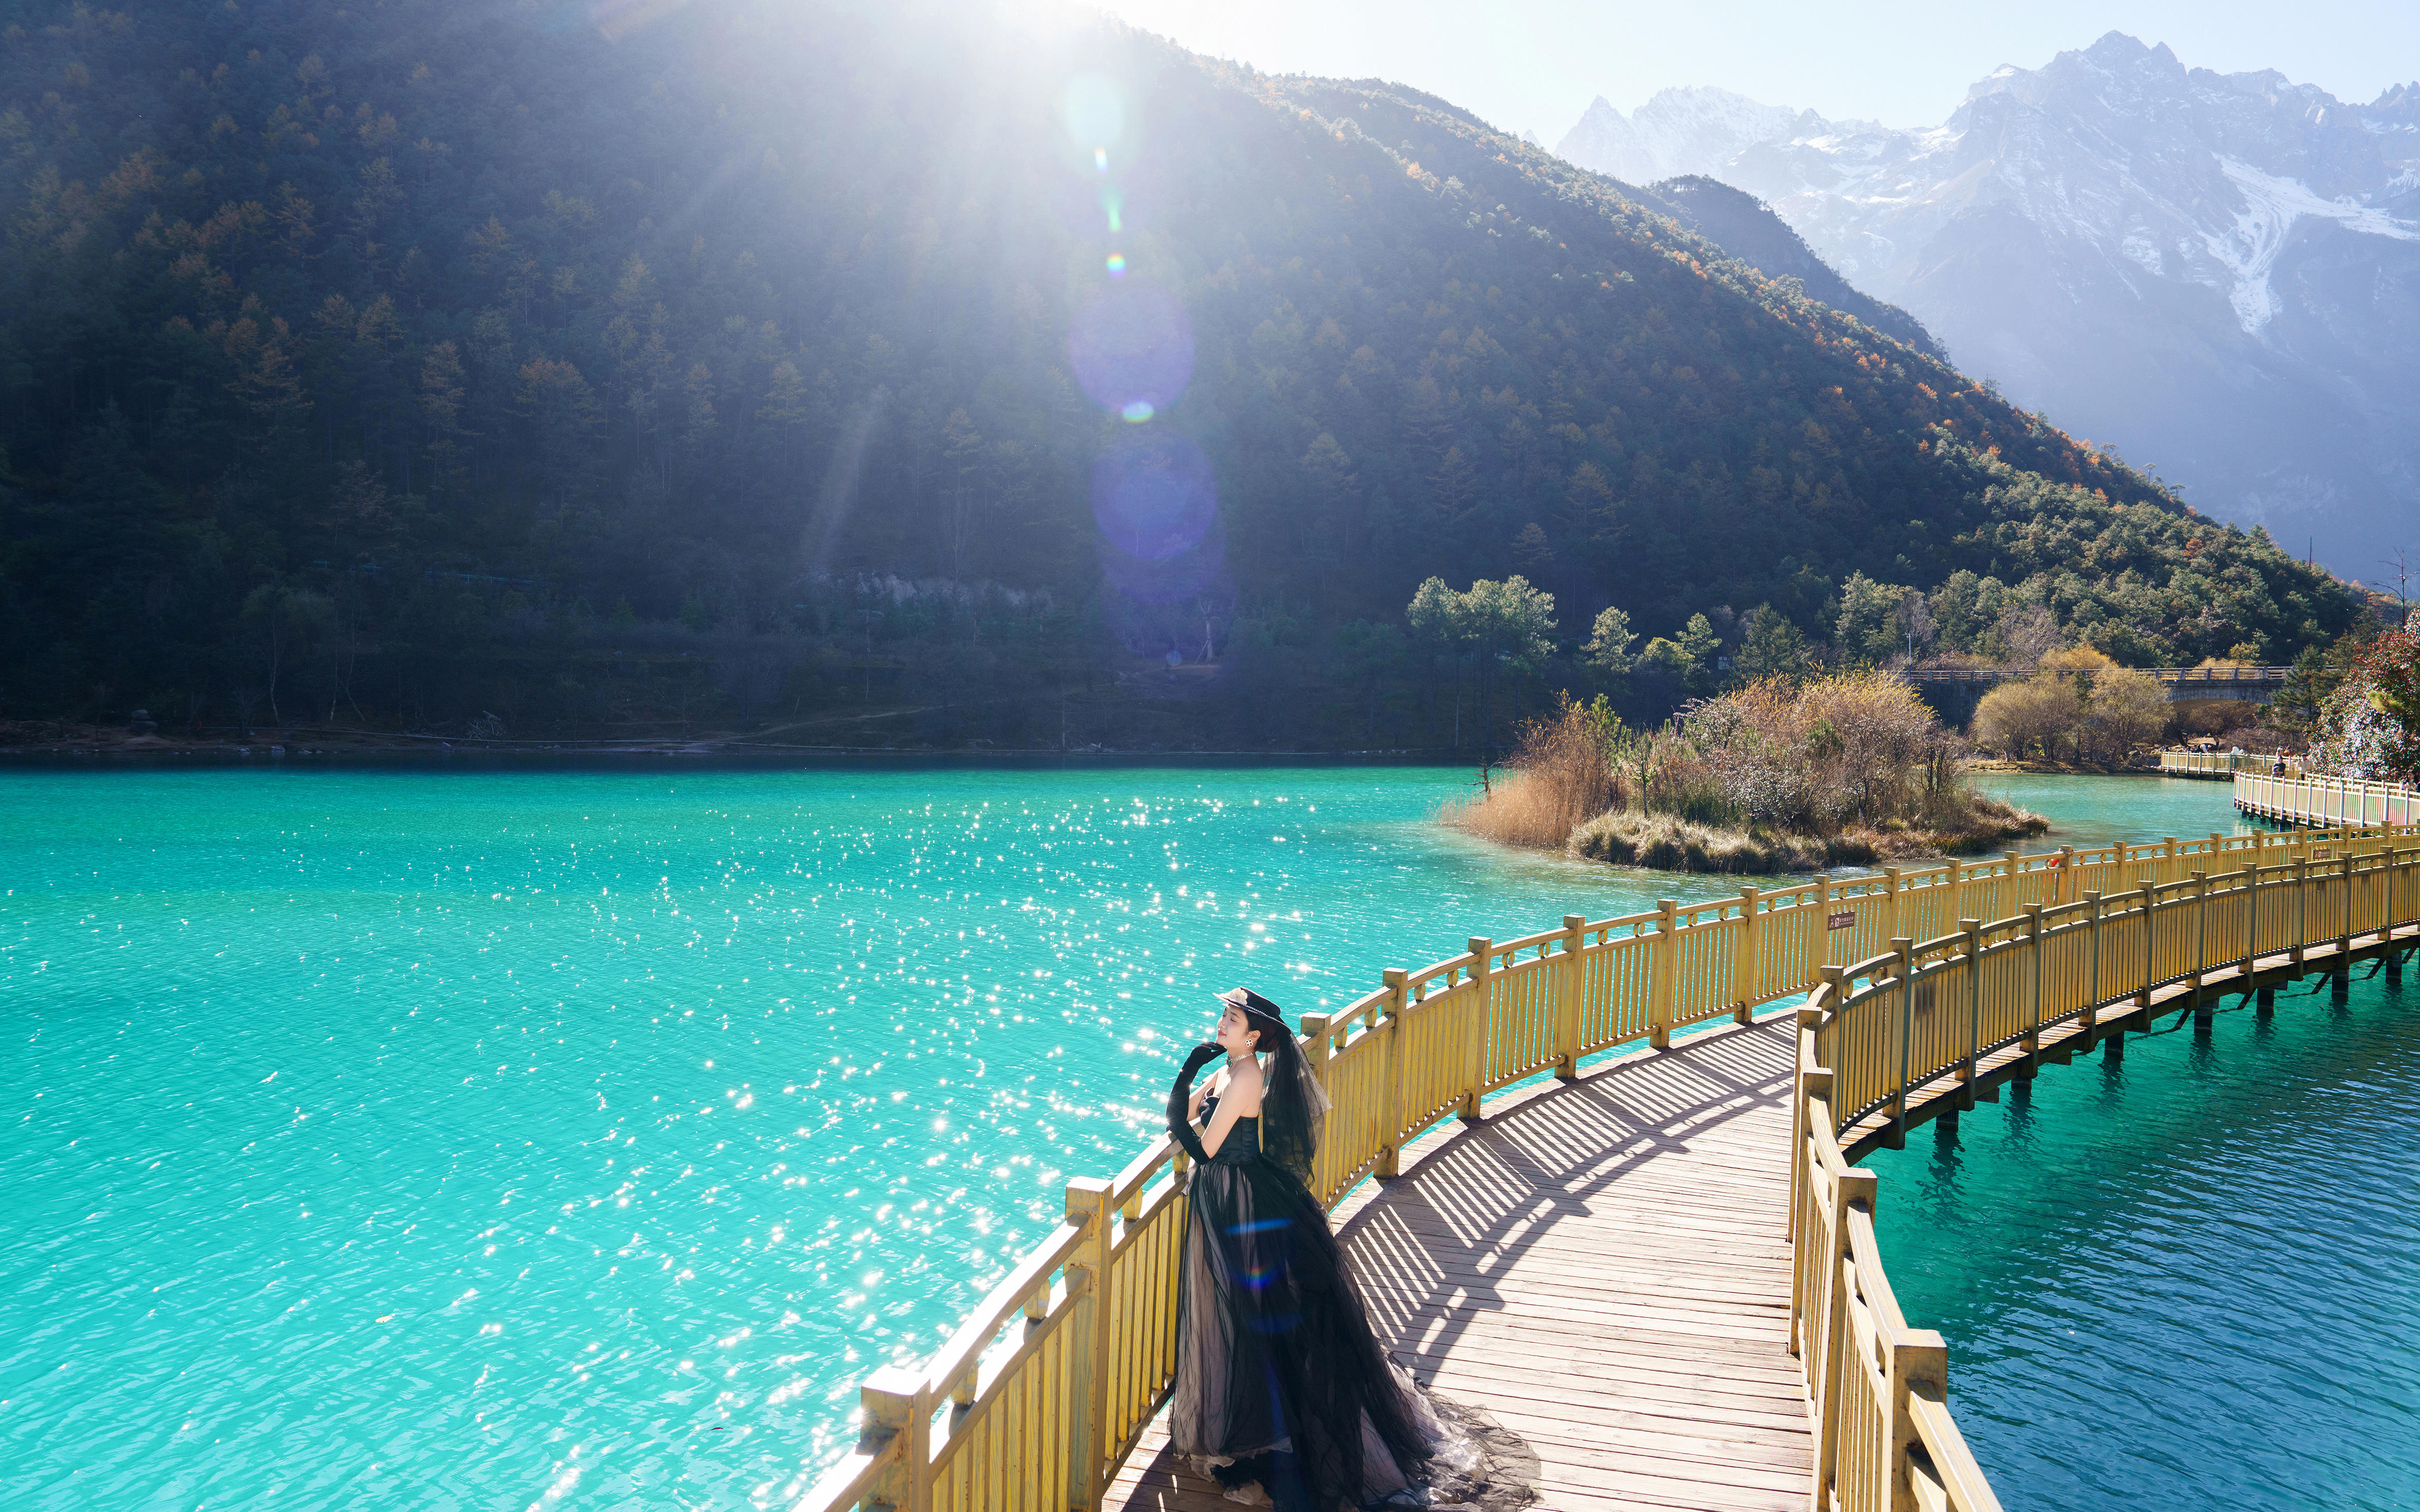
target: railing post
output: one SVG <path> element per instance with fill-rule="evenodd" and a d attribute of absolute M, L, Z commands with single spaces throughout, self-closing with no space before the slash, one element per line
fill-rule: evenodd
<path fill-rule="evenodd" d="M 1567 1081 L 1576 1078 L 1576 1063 L 1583 1040 L 1583 1022 L 1586 1000 L 1586 919 L 1584 915 L 1566 915 L 1563 919 L 1564 931 L 1562 989 L 1559 995 L 1560 1009 L 1556 1025 L 1556 1077 Z"/>
<path fill-rule="evenodd" d="M 1741 926 L 1735 947 L 1733 997 L 1735 1022 L 1745 1026 L 1753 1021 L 1753 1004 L 1756 985 L 1762 980 L 1758 956 L 1760 947 L 1759 889 L 1748 886 L 1741 890 Z"/>
<path fill-rule="evenodd" d="M 2084 896 L 2088 906 L 2089 985 L 2082 1021 L 2087 1027 L 2097 1028 L 2103 994 L 2103 980 L 2102 959 L 2102 918 L 2104 896 L 2100 889 L 2088 889 Z"/>
<path fill-rule="evenodd" d="M 2044 915 L 2044 906 L 2038 903 L 2025 905 L 2030 963 L 2030 1006 L 2027 1030 L 2021 1043 L 2021 1051 L 2029 1057 L 2039 1052 L 2039 1033 L 2042 1017 L 2042 963 Z"/>
<path fill-rule="evenodd" d="M 1299 1017 L 1300 1031 L 1308 1041 L 1305 1052 L 1312 1077 L 1326 1089 L 1325 1071 L 1332 1052 L 1329 1037 L 1333 1015 L 1323 1012 L 1305 1012 Z M 1334 1101 L 1331 1097 L 1320 1129 L 1316 1148 L 1323 1153 L 1333 1149 Z M 1140 1192 L 1123 1214 L 1129 1225 L 1139 1217 Z M 1312 1180 L 1314 1183 L 1312 1195 L 1324 1201 L 1328 1194 L 1319 1189 L 1320 1179 L 1315 1161 Z"/>
<path fill-rule="evenodd" d="M 2394 954 L 2393 946 L 2397 926 L 2396 876 L 2397 866 L 2393 829 L 2391 824 L 2388 827 L 2389 837 L 2384 854 L 2385 863 L 2385 893 L 2381 938 L 2388 948 L 2390 962 Z"/>
<path fill-rule="evenodd" d="M 928 1512 L 930 1502 L 930 1426 L 935 1405 L 925 1388 L 923 1375 L 907 1367 L 887 1365 L 872 1372 L 861 1385 L 862 1440 L 869 1448 L 895 1437 L 905 1436 L 899 1458 L 880 1476 L 865 1500 L 908 1512 Z"/>
<path fill-rule="evenodd" d="M 1848 1217 L 1853 1207 L 1863 1205 L 1870 1214 L 1877 1199 L 1877 1178 L 1869 1171 L 1851 1167 L 1835 1178 L 1834 1192 L 1823 1242 L 1823 1284 L 1825 1290 L 1824 1335 L 1821 1344 L 1821 1379 L 1808 1381 L 1815 1410 L 1816 1441 L 1809 1507 L 1815 1512 L 1837 1503 L 1826 1495 L 1834 1481 L 1840 1453 L 1839 1403 L 1844 1364 L 1855 1335 L 1848 1300 L 1848 1277 L 1852 1271 L 1853 1243 Z"/>
<path fill-rule="evenodd" d="M 2189 877 L 2195 884 L 2195 964 L 2190 984 L 2193 1004 L 2199 1009 L 2204 975 L 2207 964 L 2209 925 L 2210 872 L 2204 870 L 2195 870 Z"/>
<path fill-rule="evenodd" d="M 1947 916 L 1953 919 L 1962 918 L 1963 913 L 1964 871 L 1961 862 L 1954 856 L 1947 861 L 1948 898 Z"/>
<path fill-rule="evenodd" d="M 2126 868 L 2129 863 L 2129 847 L 2126 841 L 2121 840 L 2114 842 L 2113 869 L 2113 880 L 2122 883 L 2126 880 Z"/>
<path fill-rule="evenodd" d="M 1822 970 L 1828 961 L 1828 941 L 1830 931 L 1830 899 L 1828 872 L 1818 872 L 1814 885 L 1814 919 L 1807 932 L 1804 964 L 1803 986 L 1810 992 L 1822 979 Z"/>
<path fill-rule="evenodd" d="M 2292 974 L 2297 980 L 2303 976 L 2305 958 L 2305 944 L 2308 933 L 2310 883 L 2306 847 L 2298 847 L 2295 857 L 2296 918 L 2290 952 Z"/>
<path fill-rule="evenodd" d="M 1903 932 L 1900 889 L 1900 869 L 1897 867 L 1885 867 L 1884 872 L 1889 937 L 1896 938 Z"/>
<path fill-rule="evenodd" d="M 2350 946 L 2353 929 L 2355 862 L 2349 844 L 2342 859 L 2342 903 L 2339 911 L 2339 933 L 2336 965 L 2339 976 L 2350 971 Z"/>
<path fill-rule="evenodd" d="M 2144 971 L 2135 1001 L 2138 1006 L 2148 1009 L 2150 1003 L 2152 987 L 2156 970 L 2156 924 L 2157 917 L 2156 884 L 2147 881 L 2138 887 L 2145 942 L 2143 956 Z M 2144 1027 L 2149 1028 L 2148 1014 L 2144 1021 Z"/>
<path fill-rule="evenodd" d="M 1114 1182 L 1109 1179 L 1080 1178 L 1066 1183 L 1064 1215 L 1084 1227 L 1081 1246 L 1066 1264 L 1071 1300 L 1078 1311 L 1070 1321 L 1072 1360 L 1069 1487 L 1071 1500 L 1078 1512 L 1098 1508 L 1106 1483 L 1109 1430 L 1108 1404 L 1111 1374 L 1111 1220 Z M 1078 1272 L 1082 1274 L 1084 1295 L 1077 1298 Z M 916 1508 L 923 1512 L 929 1495 Z"/>
<path fill-rule="evenodd" d="M 1675 900 L 1658 900 L 1658 933 L 1653 946 L 1654 955 L 1648 1029 L 1651 1046 L 1657 1050 L 1668 1049 L 1674 1014 L 1674 996 L 1679 947 Z"/>
<path fill-rule="evenodd" d="M 1913 938 L 1894 935 L 1890 945 L 1897 959 L 1900 1033 L 1899 1074 L 1893 1103 L 1891 1148 L 1899 1148 L 1903 1144 L 1908 1098 L 1915 987 L 1915 964 L 1913 958 Z"/>
<path fill-rule="evenodd" d="M 1792 1110 L 1790 1152 L 1790 1201 L 1788 1226 L 1793 1246 L 1804 1245 L 1807 1237 L 1800 1233 L 1801 1205 L 1804 1199 L 1813 1099 L 1822 1098 L 1828 1105 L 1833 1076 L 1829 1069 L 1809 1065 L 1800 1047 L 1820 1023 L 1823 1009 L 1803 1005 L 1795 1013 L 1797 1034 L 1793 1038 L 1794 1106 Z M 1790 1341 L 1793 1350 L 1803 1349 L 1794 1320 Z M 1804 1301 L 1793 1284 L 1793 1318 Z M 1793 1274 L 1803 1274 L 1803 1269 L 1793 1263 Z"/>
<path fill-rule="evenodd" d="M 2174 880 L 2173 872 L 2178 851 L 2178 842 L 2175 837 L 2164 837 L 2162 853 L 2156 880 L 2164 883 Z"/>
<path fill-rule="evenodd" d="M 2247 989 L 2256 971 L 2258 950 L 2259 865 L 2257 852 L 2242 866 L 2246 894 L 2246 941 L 2242 968 L 2243 984 Z"/>
<path fill-rule="evenodd" d="M 1965 1054 L 1960 1078 L 1966 1088 L 1965 1105 L 1972 1106 L 1974 1099 L 1974 1088 L 1978 1067 L 1978 1050 L 1980 1036 L 1980 1004 L 1982 979 L 1982 920 L 1978 918 L 1961 918 L 1959 922 L 1965 938 L 1966 973 L 1968 978 L 1969 1017 Z"/>
<path fill-rule="evenodd" d="M 1404 1072 L 1408 972 L 1404 968 L 1384 968 L 1381 978 L 1389 994 L 1383 1023 L 1386 1039 L 1382 1048 L 1384 1071 L 1381 1148 L 1373 1174 L 1388 1178 L 1400 1174 L 1403 1089 Z"/>
<path fill-rule="evenodd" d="M 2059 854 L 2059 872 L 2054 890 L 2054 896 L 2049 900 L 2055 906 L 2072 901 L 2069 895 L 2078 890 L 2075 880 L 2076 856 L 2075 848 L 2071 843 L 2062 845 Z"/>
<path fill-rule="evenodd" d="M 1481 937 L 1470 937 L 1466 944 L 1473 960 L 1468 989 L 1474 998 L 1462 1059 L 1468 1077 L 1459 1117 L 1466 1125 L 1481 1121 L 1481 1100 L 1486 1078 L 1486 1063 L 1492 1020 L 1493 940 Z"/>
<path fill-rule="evenodd" d="M 1911 1330 L 1887 1334 L 1884 1341 L 1888 1386 L 1886 1404 L 1890 1512 L 1916 1512 L 1921 1505 L 1912 1483 L 1909 1449 L 1919 1438 L 1909 1404 L 1915 1387 L 1922 1385 L 1946 1396 L 1947 1345 L 1935 1330 Z"/>

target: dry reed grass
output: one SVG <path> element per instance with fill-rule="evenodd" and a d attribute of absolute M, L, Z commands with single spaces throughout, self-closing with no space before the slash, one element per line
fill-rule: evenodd
<path fill-rule="evenodd" d="M 1714 827 L 1668 815 L 1614 810 L 1600 815 L 1572 833 L 1568 848 L 1576 856 L 1609 863 L 1683 872 L 1747 874 L 1766 874 L 1812 870 L 1834 863 L 1870 860 L 1870 855 L 1834 854 L 1844 847 L 1827 838 Z"/>
<path fill-rule="evenodd" d="M 1533 721 L 1524 730 L 1521 743 L 1506 764 L 1508 773 L 1482 796 L 1467 804 L 1449 806 L 1439 816 L 1445 823 L 1497 843 L 1534 848 L 1562 848 L 1576 828 L 1615 804 L 1621 794 L 1609 754 L 1613 732 L 1604 715 L 1565 696 L 1554 717 Z"/>

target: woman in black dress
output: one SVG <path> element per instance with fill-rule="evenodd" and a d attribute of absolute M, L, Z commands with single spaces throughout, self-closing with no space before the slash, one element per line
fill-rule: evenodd
<path fill-rule="evenodd" d="M 1244 988 L 1224 993 L 1216 1041 L 1194 1048 L 1168 1100 L 1170 1133 L 1197 1163 L 1190 1180 L 1171 1429 L 1173 1445 L 1241 1501 L 1259 1501 L 1248 1488 L 1257 1482 L 1283 1512 L 1332 1512 L 1341 1504 L 1419 1504 L 1410 1483 L 1432 1456 L 1446 1448 L 1450 1431 L 1379 1347 L 1346 1261 L 1320 1205 L 1305 1186 L 1327 1100 L 1276 1005 Z M 1198 1071 L 1223 1054 L 1228 1078 L 1216 1096 L 1191 1087 Z"/>

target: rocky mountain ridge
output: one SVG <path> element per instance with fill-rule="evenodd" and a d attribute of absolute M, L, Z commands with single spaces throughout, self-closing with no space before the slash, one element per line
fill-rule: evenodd
<path fill-rule="evenodd" d="M 2114 32 L 2036 70 L 2006 66 L 1978 83 L 1945 124 L 1920 131 L 1838 121 L 1708 90 L 1666 90 L 1629 118 L 1593 106 L 1559 148 L 1572 162 L 1607 173 L 1701 173 L 1762 197 L 1830 264 L 1865 293 L 1905 308 L 1942 339 L 1958 363 L 1997 379 L 2011 397 L 2159 471 L 2202 507 L 2311 550 L 2348 576 L 2376 577 L 2380 555 L 2420 543 L 2420 85 L 2399 85 L 2362 106 L 2269 70 L 2227 75 L 2185 66 L 2170 50 Z"/>

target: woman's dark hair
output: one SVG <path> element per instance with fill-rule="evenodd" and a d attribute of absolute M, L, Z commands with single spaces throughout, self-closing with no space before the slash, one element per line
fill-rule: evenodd
<path fill-rule="evenodd" d="M 1248 1026 L 1258 1033 L 1257 1048 L 1269 1053 L 1260 1119 L 1262 1155 L 1308 1185 L 1329 1101 L 1277 1005 L 1249 989 L 1238 988 L 1218 995 L 1221 1000 L 1244 1012 Z"/>

